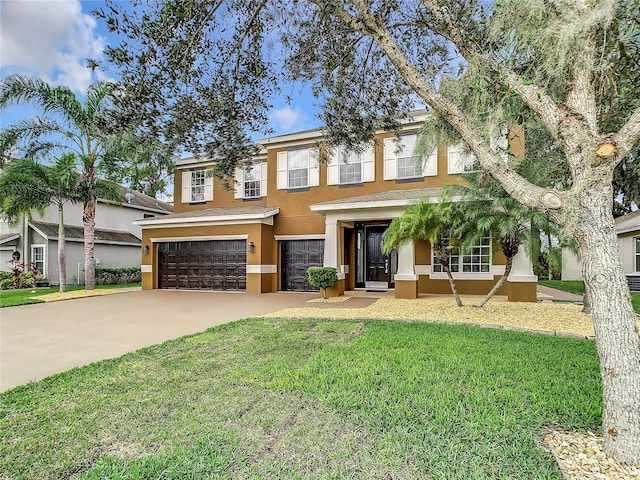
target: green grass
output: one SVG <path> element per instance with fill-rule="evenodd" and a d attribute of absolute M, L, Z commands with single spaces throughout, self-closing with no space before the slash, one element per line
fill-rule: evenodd
<path fill-rule="evenodd" d="M 578 295 L 584 295 L 584 282 L 580 280 L 574 281 L 548 280 L 539 280 L 538 284 L 563 291 L 571 293 Z"/>
<path fill-rule="evenodd" d="M 538 284 L 564 291 L 580 295 L 584 294 L 584 281 L 578 281 L 540 280 Z M 640 293 L 631 293 L 631 297 L 632 305 L 635 311 L 640 315 Z"/>
<path fill-rule="evenodd" d="M 21 289 L 15 290 L 0 290 L 0 308 L 3 307 L 16 306 L 44 302 L 37 297 L 57 292 L 59 291 L 58 287 L 52 287 L 48 288 Z M 137 283 L 135 284 L 105 285 L 99 285 L 94 288 L 98 289 L 112 289 L 134 287 L 141 285 Z M 85 286 L 68 286 L 66 291 L 83 290 Z M 35 290 L 36 293 L 31 293 Z"/>
<path fill-rule="evenodd" d="M 593 342 L 471 327 L 404 322 L 249 319 L 77 369 L 0 394 L 0 478 L 162 479 L 382 479 L 563 479 L 551 456 L 540 447 L 538 440 L 548 426 L 597 430 L 601 421 L 601 391 L 597 355 Z"/>

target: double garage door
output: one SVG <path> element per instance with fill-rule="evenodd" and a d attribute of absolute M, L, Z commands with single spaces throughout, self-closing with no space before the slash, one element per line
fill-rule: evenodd
<path fill-rule="evenodd" d="M 231 290 L 242 291 L 246 289 L 246 240 L 218 240 L 216 241 L 201 241 L 167 242 L 158 244 L 158 288 L 165 289 Z"/>
<path fill-rule="evenodd" d="M 158 244 L 158 287 L 162 289 L 227 290 L 246 291 L 246 240 L 217 240 L 215 241 L 200 241 L 166 242 Z M 281 242 L 281 260 L 280 291 L 319 291 L 308 282 L 307 269 L 312 266 L 323 266 L 324 240 L 293 240 Z"/>

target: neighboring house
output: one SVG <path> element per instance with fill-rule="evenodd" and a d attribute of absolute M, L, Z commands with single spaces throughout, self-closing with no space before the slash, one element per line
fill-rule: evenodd
<path fill-rule="evenodd" d="M 444 184 L 460 181 L 460 174 L 474 160 L 459 149 L 440 148 L 421 159 L 415 154 L 416 133 L 426 116 L 423 110 L 402 126 L 398 143 L 391 132 L 378 132 L 375 141 L 365 145 L 361 153 L 327 152 L 327 162 L 320 161 L 322 131 L 318 129 L 267 138 L 259 141 L 263 151 L 235 173 L 234 190 L 225 189 L 223 182 L 210 176 L 213 160 L 193 158 L 179 159 L 175 175 L 175 214 L 164 217 L 133 222 L 142 227 L 142 253 L 143 289 L 235 290 L 256 293 L 282 291 L 316 291 L 308 282 L 306 271 L 309 266 L 329 266 L 337 268 L 339 280 L 329 293 L 336 296 L 353 289 L 395 290 L 395 297 L 414 298 L 420 293 L 451 293 L 446 275 L 433 259 L 429 241 L 408 244 L 385 256 L 380 249 L 383 233 L 393 218 L 400 216 L 409 205 L 426 196 L 436 201 Z M 496 248 L 487 237 L 469 255 L 452 255 L 450 263 L 462 294 L 486 294 L 505 270 L 505 257 L 494 253 Z M 523 249 L 516 259 L 508 282 L 499 291 L 513 300 L 536 301 L 536 278 L 533 274 L 530 262 Z M 522 152 L 522 139 L 515 134 L 511 145 L 515 152 Z"/>
<path fill-rule="evenodd" d="M 166 215 L 172 213 L 172 206 L 136 191 L 122 188 L 120 202 L 98 200 L 96 212 L 95 241 L 95 251 L 96 265 L 104 267 L 127 267 L 140 265 L 141 228 L 131 222 L 140 219 Z M 58 212 L 56 207 L 49 207 L 42 216 L 35 213 L 31 221 L 23 219 L 15 228 L 4 221 L 0 221 L 0 270 L 9 270 L 13 252 L 20 252 L 20 262 L 35 264 L 39 272 L 44 273 L 52 284 L 59 284 L 57 244 L 58 234 Z M 67 203 L 64 208 L 65 231 L 67 258 L 67 282 L 74 284 L 84 284 L 84 244 L 82 220 L 82 205 Z"/>
<path fill-rule="evenodd" d="M 620 256 L 624 272 L 627 276 L 628 281 L 631 291 L 640 291 L 640 210 L 619 217 L 615 220 L 616 230 L 619 246 Z M 562 262 L 562 280 L 582 280 L 582 269 L 579 261 L 575 254 L 567 249 L 564 248 Z"/>

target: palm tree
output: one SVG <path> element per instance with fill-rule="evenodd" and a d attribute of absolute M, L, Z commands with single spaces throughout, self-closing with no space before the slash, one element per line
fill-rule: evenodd
<path fill-rule="evenodd" d="M 488 237 L 499 246 L 506 259 L 505 272 L 494 286 L 476 306 L 481 308 L 489 301 L 506 281 L 512 269 L 513 260 L 522 245 L 526 245 L 529 252 L 534 251 L 534 245 L 539 239 L 539 231 L 548 232 L 549 236 L 560 233 L 544 214 L 536 210 L 525 207 L 511 198 L 494 179 L 484 172 L 471 172 L 463 176 L 467 183 L 463 185 L 453 185 L 444 188 L 443 196 L 461 196 L 464 206 L 455 210 L 459 216 L 450 233 L 461 239 L 460 247 L 463 252 L 467 252 L 479 243 L 480 239 Z"/>
<path fill-rule="evenodd" d="M 113 86 L 106 83 L 98 83 L 90 85 L 82 102 L 68 87 L 51 85 L 43 80 L 17 75 L 12 75 L 0 83 L 0 110 L 12 104 L 31 104 L 41 109 L 43 116 L 19 120 L 0 133 L 0 161 L 7 158 L 11 149 L 22 148 L 25 157 L 33 157 L 46 154 L 56 149 L 74 153 L 79 160 L 82 167 L 80 182 L 84 186 L 83 215 L 85 259 L 85 289 L 92 290 L 95 284 L 95 266 L 94 249 L 96 204 L 98 196 L 97 168 L 104 157 L 105 145 L 109 135 L 114 130 L 113 103 Z"/>
<path fill-rule="evenodd" d="M 448 195 L 443 195 L 437 203 L 432 203 L 427 199 L 423 199 L 416 204 L 409 207 L 402 216 L 394 219 L 385 232 L 382 247 L 383 252 L 389 253 L 393 248 L 411 241 L 420 240 L 429 240 L 432 246 L 434 256 L 441 266 L 443 270 L 447 275 L 453 295 L 459 308 L 463 306 L 458 290 L 449 265 L 450 251 L 456 247 L 451 241 L 450 230 L 460 231 L 458 224 L 461 218 L 459 205 L 450 201 Z"/>
<path fill-rule="evenodd" d="M 73 154 L 65 154 L 50 167 L 46 167 L 30 159 L 24 159 L 12 161 L 5 167 L 0 175 L 0 213 L 11 223 L 16 223 L 24 216 L 30 217 L 33 211 L 43 214 L 47 207 L 53 205 L 58 208 L 58 255 L 59 289 L 61 293 L 66 292 L 66 249 L 64 219 L 64 206 L 68 201 L 75 202 L 79 200 L 79 176 L 76 166 L 76 160 Z"/>

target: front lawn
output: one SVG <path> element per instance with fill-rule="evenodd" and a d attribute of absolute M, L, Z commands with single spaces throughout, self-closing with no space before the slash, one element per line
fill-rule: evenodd
<path fill-rule="evenodd" d="M 538 443 L 547 426 L 559 426 L 570 429 L 598 429 L 601 422 L 601 392 L 598 362 L 594 342 L 464 326 L 405 322 L 298 320 L 271 318 L 244 320 L 45 379 L 0 395 L 0 478 L 165 479 L 199 478 L 270 479 L 563 479 L 551 456 Z"/>
<path fill-rule="evenodd" d="M 23 305 L 43 302 L 39 297 L 60 291 L 58 287 L 51 287 L 49 288 L 17 289 L 18 290 L 0 290 L 0 308 L 5 307 Z M 140 286 L 139 282 L 136 284 L 96 285 L 95 289 L 112 289 L 133 287 Z M 84 290 L 84 286 L 68 286 L 66 291 Z"/>
<path fill-rule="evenodd" d="M 542 280 L 538 282 L 539 284 L 560 290 L 580 295 L 584 294 L 584 281 L 578 281 Z M 631 292 L 631 297 L 632 305 L 635 311 L 640 315 L 640 293 Z"/>

